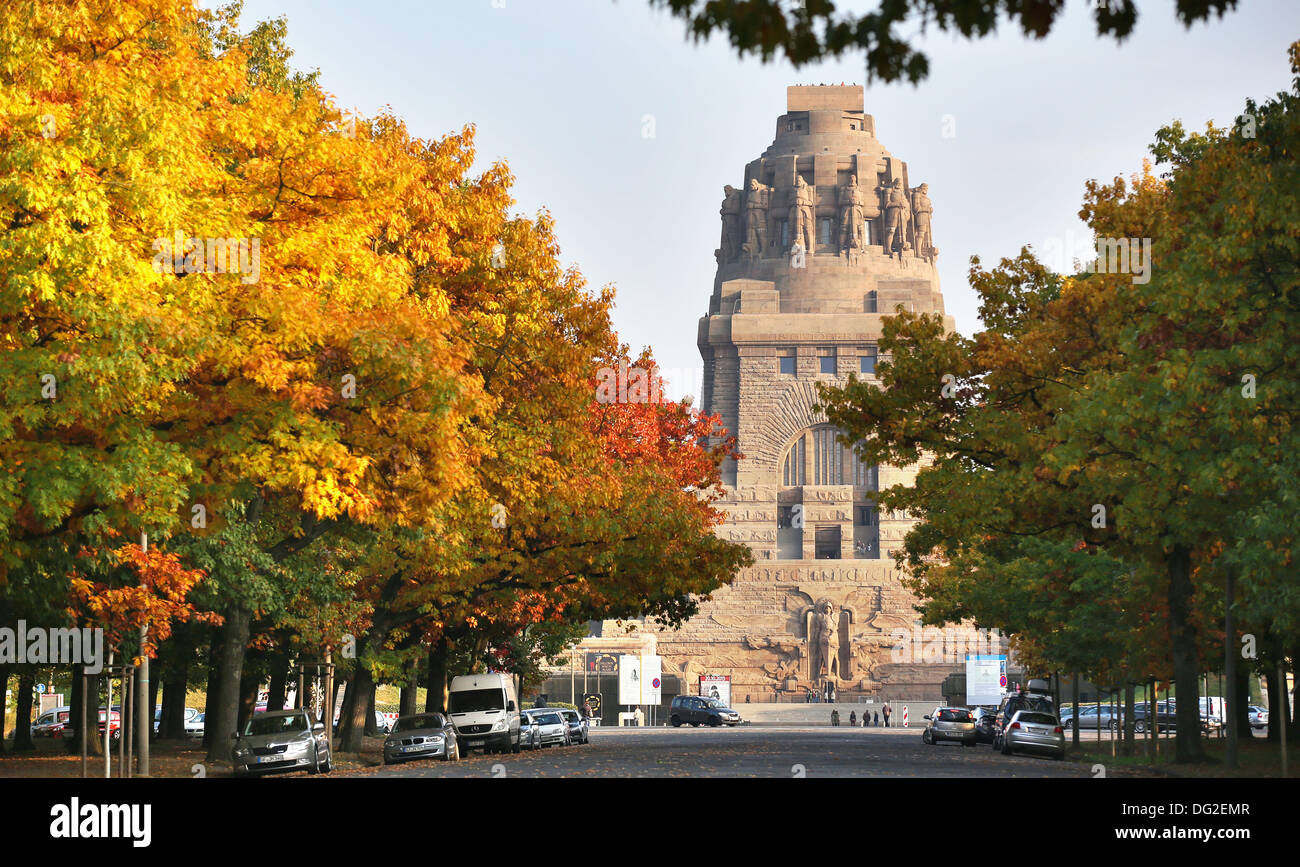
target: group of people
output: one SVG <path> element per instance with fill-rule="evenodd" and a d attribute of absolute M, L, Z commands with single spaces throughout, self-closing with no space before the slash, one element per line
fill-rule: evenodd
<path fill-rule="evenodd" d="M 861 719 L 861 727 L 881 726 L 883 713 L 883 725 L 889 728 L 892 709 L 887 701 L 880 710 L 875 712 L 864 710 Z M 855 711 L 850 711 L 848 725 L 854 727 L 858 727 L 858 716 Z M 831 720 L 833 725 L 840 725 L 839 710 L 832 710 Z"/>

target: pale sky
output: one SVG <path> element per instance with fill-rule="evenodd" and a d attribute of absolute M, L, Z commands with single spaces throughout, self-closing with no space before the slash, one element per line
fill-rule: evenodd
<path fill-rule="evenodd" d="M 564 263 L 577 265 L 593 286 L 616 286 L 615 326 L 633 351 L 650 344 L 669 378 L 668 397 L 699 393 L 700 360 L 695 344 L 698 318 L 706 312 L 713 280 L 723 184 L 741 185 L 744 165 L 769 146 L 788 84 L 866 83 L 861 56 L 795 71 L 784 61 L 741 60 L 722 37 L 700 45 L 687 40 L 683 23 L 639 0 L 246 0 L 242 26 L 284 15 L 295 68 L 321 70 L 321 82 L 341 106 L 369 115 L 389 106 L 419 137 L 432 138 L 475 123 L 479 166 L 505 159 L 515 176 L 516 211 L 530 215 L 544 207 L 555 217 Z M 1089 239 L 1078 217 L 1085 181 L 1139 172 L 1156 128 L 1176 118 L 1189 128 L 1231 123 L 1250 95 L 1260 100 L 1291 86 L 1285 49 L 1300 33 L 1300 1 L 1244 0 L 1237 11 L 1186 30 L 1173 18 L 1174 0 L 1143 0 L 1135 32 L 1123 45 L 1096 37 L 1088 0 L 1072 0 L 1048 39 L 1032 42 L 1007 22 L 995 36 L 969 42 L 934 31 L 917 43 L 930 57 L 931 73 L 924 83 L 868 86 L 865 100 L 883 146 L 908 164 L 911 183 L 928 182 L 934 207 L 933 230 L 946 308 L 966 335 L 978 330 L 977 301 L 966 280 L 972 254 L 988 266 L 1026 244 L 1073 248 Z M 956 134 L 944 137 L 945 114 Z"/>

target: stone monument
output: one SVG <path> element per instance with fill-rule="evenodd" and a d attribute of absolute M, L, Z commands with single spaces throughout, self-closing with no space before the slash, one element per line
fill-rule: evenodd
<path fill-rule="evenodd" d="M 839 438 L 817 406 L 817 384 L 844 384 L 850 375 L 873 382 L 883 317 L 899 309 L 943 315 L 927 185 L 909 186 L 909 167 L 880 144 L 860 86 L 791 86 L 770 147 L 744 168 L 742 191 L 725 187 L 717 271 L 707 314 L 700 320 L 697 341 L 705 365 L 701 408 L 720 415 L 726 428 L 737 437 L 743 458 L 724 465 L 721 537 L 750 545 L 757 561 L 701 605 L 699 613 L 675 631 L 641 625 L 655 634 L 666 673 L 681 676 L 684 690 L 694 692 L 703 674 L 731 675 L 733 704 L 830 691 L 838 694 L 942 701 L 940 684 L 961 662 L 900 662 L 894 653 L 898 635 L 918 629 L 915 601 L 890 556 L 913 523 L 907 515 L 880 511 L 872 497 L 880 488 L 913 480 L 917 467 L 866 466 Z M 789 255 L 797 242 L 805 255 Z"/>

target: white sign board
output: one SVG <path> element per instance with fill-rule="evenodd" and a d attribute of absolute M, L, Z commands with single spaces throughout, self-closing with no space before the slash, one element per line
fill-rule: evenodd
<path fill-rule="evenodd" d="M 619 662 L 619 705 L 638 705 L 642 703 L 642 656 L 621 655 Z"/>
<path fill-rule="evenodd" d="M 966 704 L 970 706 L 979 705 L 999 705 L 1006 688 L 1005 677 L 1006 655 L 988 655 L 966 654 Z"/>
<path fill-rule="evenodd" d="M 619 662 L 619 705 L 640 705 L 661 703 L 662 693 L 662 658 L 656 655 L 646 656 L 621 655 Z"/>
<path fill-rule="evenodd" d="M 699 696 L 716 699 L 729 708 L 731 704 L 731 679 L 729 675 L 701 675 L 699 681 Z"/>

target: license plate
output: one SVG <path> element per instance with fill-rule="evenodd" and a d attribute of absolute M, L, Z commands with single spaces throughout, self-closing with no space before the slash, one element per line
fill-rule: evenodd
<path fill-rule="evenodd" d="M 280 759 L 280 756 L 262 756 L 257 758 L 257 763 L 264 763 L 276 761 Z"/>
<path fill-rule="evenodd" d="M 484 745 L 484 740 L 471 740 L 467 741 L 467 745 L 471 747 L 478 747 Z"/>

